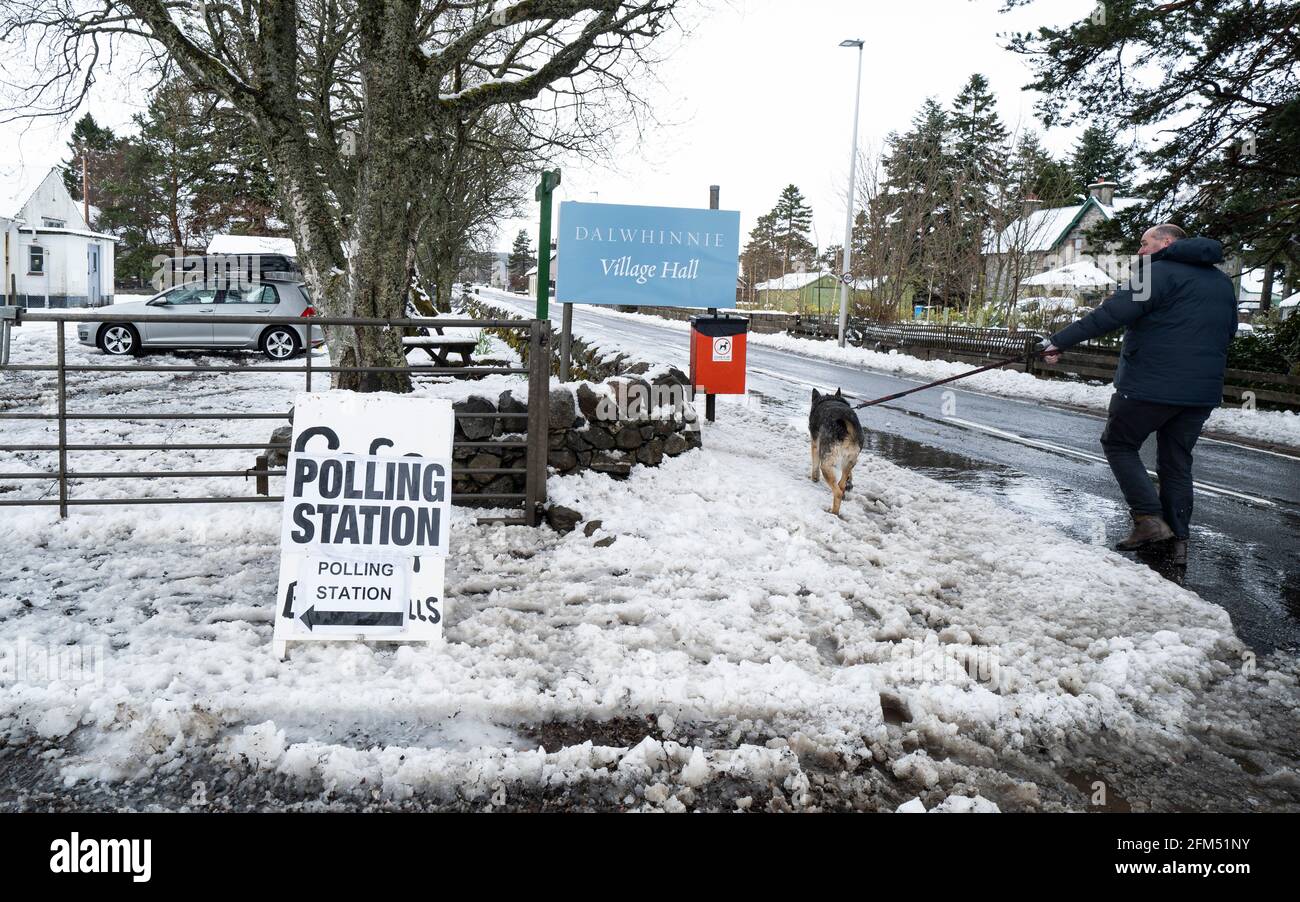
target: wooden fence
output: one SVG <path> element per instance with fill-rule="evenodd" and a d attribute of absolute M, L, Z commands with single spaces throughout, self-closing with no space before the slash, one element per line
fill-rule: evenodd
<path fill-rule="evenodd" d="M 1024 355 L 1024 361 L 1008 367 L 1046 377 L 1079 377 L 1112 381 L 1120 358 L 1116 340 L 1088 342 L 1071 349 L 1059 364 L 1049 365 L 1034 357 L 1041 335 L 1029 332 L 936 323 L 886 323 L 855 319 L 850 322 L 847 339 L 852 345 L 883 350 L 898 350 L 926 359 L 943 359 L 958 362 L 984 363 L 991 359 Z M 1233 369 L 1226 369 L 1224 396 L 1226 402 L 1242 405 L 1250 396 L 1258 403 L 1300 410 L 1300 376 Z M 791 334 L 822 339 L 832 339 L 838 336 L 838 324 L 830 318 L 799 317 L 790 330 Z"/>

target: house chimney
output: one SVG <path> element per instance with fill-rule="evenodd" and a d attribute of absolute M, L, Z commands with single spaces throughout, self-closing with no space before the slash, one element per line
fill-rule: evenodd
<path fill-rule="evenodd" d="M 1023 203 L 1023 215 L 1027 217 L 1041 209 L 1043 206 L 1043 201 L 1032 193 L 1025 196 Z"/>
<path fill-rule="evenodd" d="M 1104 206 L 1112 206 L 1117 185 L 1118 184 L 1106 178 L 1098 178 L 1098 180 L 1088 186 L 1089 194 Z"/>

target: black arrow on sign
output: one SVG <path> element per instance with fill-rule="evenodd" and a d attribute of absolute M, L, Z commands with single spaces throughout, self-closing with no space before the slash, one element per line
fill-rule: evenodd
<path fill-rule="evenodd" d="M 300 618 L 310 631 L 317 625 L 324 626 L 355 627 L 382 627 L 401 626 L 403 622 L 403 611 L 387 612 L 383 611 L 373 612 L 349 611 L 318 611 L 312 606 L 301 614 Z"/>

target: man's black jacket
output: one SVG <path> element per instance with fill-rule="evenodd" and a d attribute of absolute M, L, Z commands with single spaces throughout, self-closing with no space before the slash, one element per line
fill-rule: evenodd
<path fill-rule="evenodd" d="M 1189 238 L 1175 242 L 1148 258 L 1127 286 L 1117 291 L 1095 310 L 1052 336 L 1050 341 L 1061 350 L 1124 327 L 1121 357 L 1114 381 L 1114 389 L 1133 399 L 1180 406 L 1216 406 L 1221 403 L 1228 346 L 1238 330 L 1236 304 L 1231 280 L 1213 265 L 1222 261 L 1222 245 L 1213 239 Z"/>

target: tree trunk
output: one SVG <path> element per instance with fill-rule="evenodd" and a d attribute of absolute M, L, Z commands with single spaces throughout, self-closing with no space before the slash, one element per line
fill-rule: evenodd
<path fill-rule="evenodd" d="M 437 264 L 436 271 L 436 301 L 438 312 L 448 314 L 452 313 L 453 293 L 453 285 L 455 281 L 456 269 L 455 262 L 450 259 L 440 259 Z"/>
<path fill-rule="evenodd" d="M 1271 261 L 1265 264 L 1259 304 L 1259 312 L 1261 315 L 1267 313 L 1271 305 L 1274 281 L 1274 265 Z"/>
<path fill-rule="evenodd" d="M 362 124 L 361 161 L 351 228 L 348 278 L 352 317 L 403 318 L 409 288 L 420 166 L 413 151 L 421 141 L 420 124 L 425 118 L 412 108 L 409 85 L 418 78 L 408 51 L 416 42 L 414 31 L 419 3 L 384 3 L 360 9 L 361 29 L 362 84 L 366 99 Z M 330 339 L 336 366 L 405 366 L 400 329 L 388 330 L 373 328 L 337 329 Z M 361 391 L 408 392 L 412 386 L 407 372 L 360 372 L 337 374 L 336 387 Z"/>

